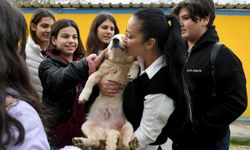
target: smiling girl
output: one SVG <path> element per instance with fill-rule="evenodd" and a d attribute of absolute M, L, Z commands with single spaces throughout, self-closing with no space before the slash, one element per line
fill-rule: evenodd
<path fill-rule="evenodd" d="M 55 147 L 60 148 L 66 145 L 70 145 L 72 137 L 79 136 L 83 136 L 80 128 L 84 121 L 85 115 L 85 108 L 84 104 L 78 104 L 78 97 L 81 90 L 84 85 L 83 83 L 87 80 L 89 74 L 95 71 L 95 67 L 99 65 L 104 56 L 102 52 L 96 59 L 96 55 L 91 55 L 86 58 L 83 57 L 84 48 L 80 37 L 79 30 L 77 24 L 73 20 L 67 19 L 62 19 L 54 23 L 52 27 L 50 40 L 48 50 L 48 56 L 45 60 L 41 62 L 39 69 L 39 75 L 44 90 L 43 93 L 43 104 L 45 105 L 47 112 L 52 116 L 48 116 L 48 119 L 51 124 L 48 134 L 50 138 L 50 142 L 55 143 Z"/>

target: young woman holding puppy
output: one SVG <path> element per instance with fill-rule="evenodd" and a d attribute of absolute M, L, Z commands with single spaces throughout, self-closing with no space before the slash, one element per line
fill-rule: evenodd
<path fill-rule="evenodd" d="M 137 56 L 140 63 L 140 67 L 141 73 L 136 79 L 128 84 L 124 92 L 124 101 L 123 106 L 125 115 L 132 124 L 135 131 L 135 137 L 137 137 L 141 148 L 146 150 L 159 148 L 167 140 L 167 136 L 171 135 L 176 130 L 181 132 L 181 126 L 189 117 L 188 111 L 190 111 L 188 98 L 187 89 L 184 88 L 185 84 L 183 74 L 183 68 L 185 61 L 184 53 L 185 49 L 184 43 L 181 37 L 178 19 L 170 15 L 164 15 L 162 11 L 158 9 L 142 9 L 135 13 L 128 21 L 125 43 L 129 55 Z"/>
<path fill-rule="evenodd" d="M 181 127 L 184 122 L 189 120 L 189 103 L 188 95 L 183 76 L 183 66 L 185 62 L 184 56 L 185 46 L 181 37 L 178 20 L 173 16 L 164 14 L 161 10 L 148 8 L 146 9 L 142 9 L 135 13 L 128 21 L 126 37 L 124 40 L 128 54 L 136 57 L 140 63 L 140 73 L 136 79 L 131 82 L 125 87 L 123 107 L 126 118 L 133 125 L 135 138 L 137 138 L 141 149 L 146 150 L 152 150 L 161 149 L 161 145 L 167 141 L 168 136 L 176 132 L 182 132 Z M 102 85 L 104 92 L 108 92 L 109 89 Z"/>
<path fill-rule="evenodd" d="M 90 55 L 87 57 L 83 57 L 84 48 L 80 37 L 79 30 L 77 24 L 73 20 L 67 19 L 63 19 L 55 22 L 52 27 L 50 40 L 48 50 L 48 55 L 46 59 L 41 62 L 39 69 L 39 75 L 43 88 L 43 104 L 45 105 L 46 109 L 51 116 L 47 118 L 51 123 L 50 129 L 48 133 L 50 137 L 51 141 L 56 143 L 56 147 L 60 148 L 66 145 L 71 145 L 72 138 L 78 136 L 82 136 L 81 126 L 85 119 L 85 108 L 84 104 L 78 104 L 78 97 L 84 85 L 83 83 L 87 80 L 89 74 L 95 71 L 104 57 L 104 53 L 101 53 L 98 57 L 94 54 Z"/>
<path fill-rule="evenodd" d="M 25 19 L 21 11 L 14 7 L 6 0 L 1 0 L 0 7 L 0 20 L 1 24 L 0 33 L 1 40 L 0 41 L 0 102 L 0 149 L 3 150 L 50 150 L 50 148 L 44 128 L 46 121 L 41 105 L 38 94 L 33 87 L 30 80 L 27 66 L 25 60 L 26 31 L 26 24 Z"/>

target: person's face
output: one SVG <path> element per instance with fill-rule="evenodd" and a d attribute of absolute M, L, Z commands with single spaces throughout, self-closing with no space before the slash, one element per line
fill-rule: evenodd
<path fill-rule="evenodd" d="M 78 46 L 78 36 L 77 32 L 75 28 L 71 26 L 67 26 L 69 27 L 62 28 L 59 32 L 57 36 L 58 37 L 52 37 L 52 42 L 60 52 L 62 55 L 67 57 L 69 56 L 73 56 L 73 54 L 77 48 Z"/>
<path fill-rule="evenodd" d="M 143 56 L 143 55 L 145 48 L 145 43 L 143 38 L 143 34 L 139 31 L 141 25 L 140 21 L 135 17 L 133 16 L 129 19 L 126 31 L 126 37 L 124 39 L 124 43 L 128 53 L 128 55 L 133 56 Z"/>
<path fill-rule="evenodd" d="M 206 25 L 207 27 L 208 22 L 207 18 L 203 19 L 198 18 L 197 22 L 195 22 L 191 19 L 190 14 L 187 8 L 185 7 L 184 7 L 180 9 L 178 17 L 179 17 L 181 30 L 181 34 L 184 39 L 190 42 L 196 42 L 203 34 L 207 29 Z"/>
<path fill-rule="evenodd" d="M 108 44 L 113 36 L 114 36 L 115 28 L 114 24 L 108 19 L 106 20 L 101 24 L 98 26 L 97 31 L 97 36 L 100 41 L 105 44 Z"/>
<path fill-rule="evenodd" d="M 39 43 L 36 44 L 44 43 L 48 43 L 50 38 L 51 28 L 51 27 L 54 22 L 54 20 L 50 17 L 43 17 L 38 23 L 37 25 L 33 24 L 31 26 L 31 30 L 35 31 L 35 33 L 37 40 Z"/>

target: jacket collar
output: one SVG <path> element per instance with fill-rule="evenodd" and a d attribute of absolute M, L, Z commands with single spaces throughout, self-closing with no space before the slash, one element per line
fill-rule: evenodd
<path fill-rule="evenodd" d="M 51 50 L 47 50 L 46 52 L 46 56 L 54 60 L 62 63 L 67 65 L 68 64 L 69 64 L 68 60 L 66 60 L 63 56 L 58 53 L 55 53 Z M 73 60 L 74 61 L 80 60 L 83 56 L 81 55 L 74 55 Z"/>
<path fill-rule="evenodd" d="M 42 51 L 44 50 L 39 46 L 41 45 L 36 44 L 34 40 L 33 40 L 31 36 L 29 37 L 28 38 L 28 43 L 30 47 L 34 50 L 39 53 Z"/>
<path fill-rule="evenodd" d="M 70 64 L 69 63 L 63 56 L 59 54 L 55 54 L 52 52 L 48 50 L 47 53 L 47 57 L 52 59 L 53 61 L 66 65 Z"/>
<path fill-rule="evenodd" d="M 32 50 L 33 51 L 42 58 L 46 57 L 46 51 L 39 46 L 41 45 L 36 44 L 34 40 L 33 40 L 31 36 L 28 38 L 27 46 L 28 44 L 29 46 Z"/>
<path fill-rule="evenodd" d="M 145 73 L 147 74 L 149 79 L 151 79 L 162 67 L 166 66 L 166 63 L 164 59 L 163 55 L 162 55 L 156 59 L 147 69 L 143 70 L 140 75 L 141 75 Z M 145 64 L 143 62 L 139 62 L 141 63 Z M 142 66 L 141 64 L 140 66 Z M 142 70 L 142 68 L 140 69 Z"/>
<path fill-rule="evenodd" d="M 194 45 L 191 52 L 193 53 L 193 52 L 203 49 L 203 47 L 204 47 L 211 44 L 211 43 L 215 43 L 219 41 L 219 39 L 216 29 L 215 31 L 215 26 L 209 26 L 207 30 L 201 37 Z"/>

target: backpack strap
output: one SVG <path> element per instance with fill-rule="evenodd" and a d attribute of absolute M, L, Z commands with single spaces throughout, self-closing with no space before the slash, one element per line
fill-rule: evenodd
<path fill-rule="evenodd" d="M 222 46 L 222 44 L 218 42 L 217 43 L 216 42 L 212 48 L 210 55 L 210 57 L 211 71 L 213 82 L 213 91 L 212 96 L 216 96 L 216 87 L 215 72 L 215 66 L 216 60 Z"/>

